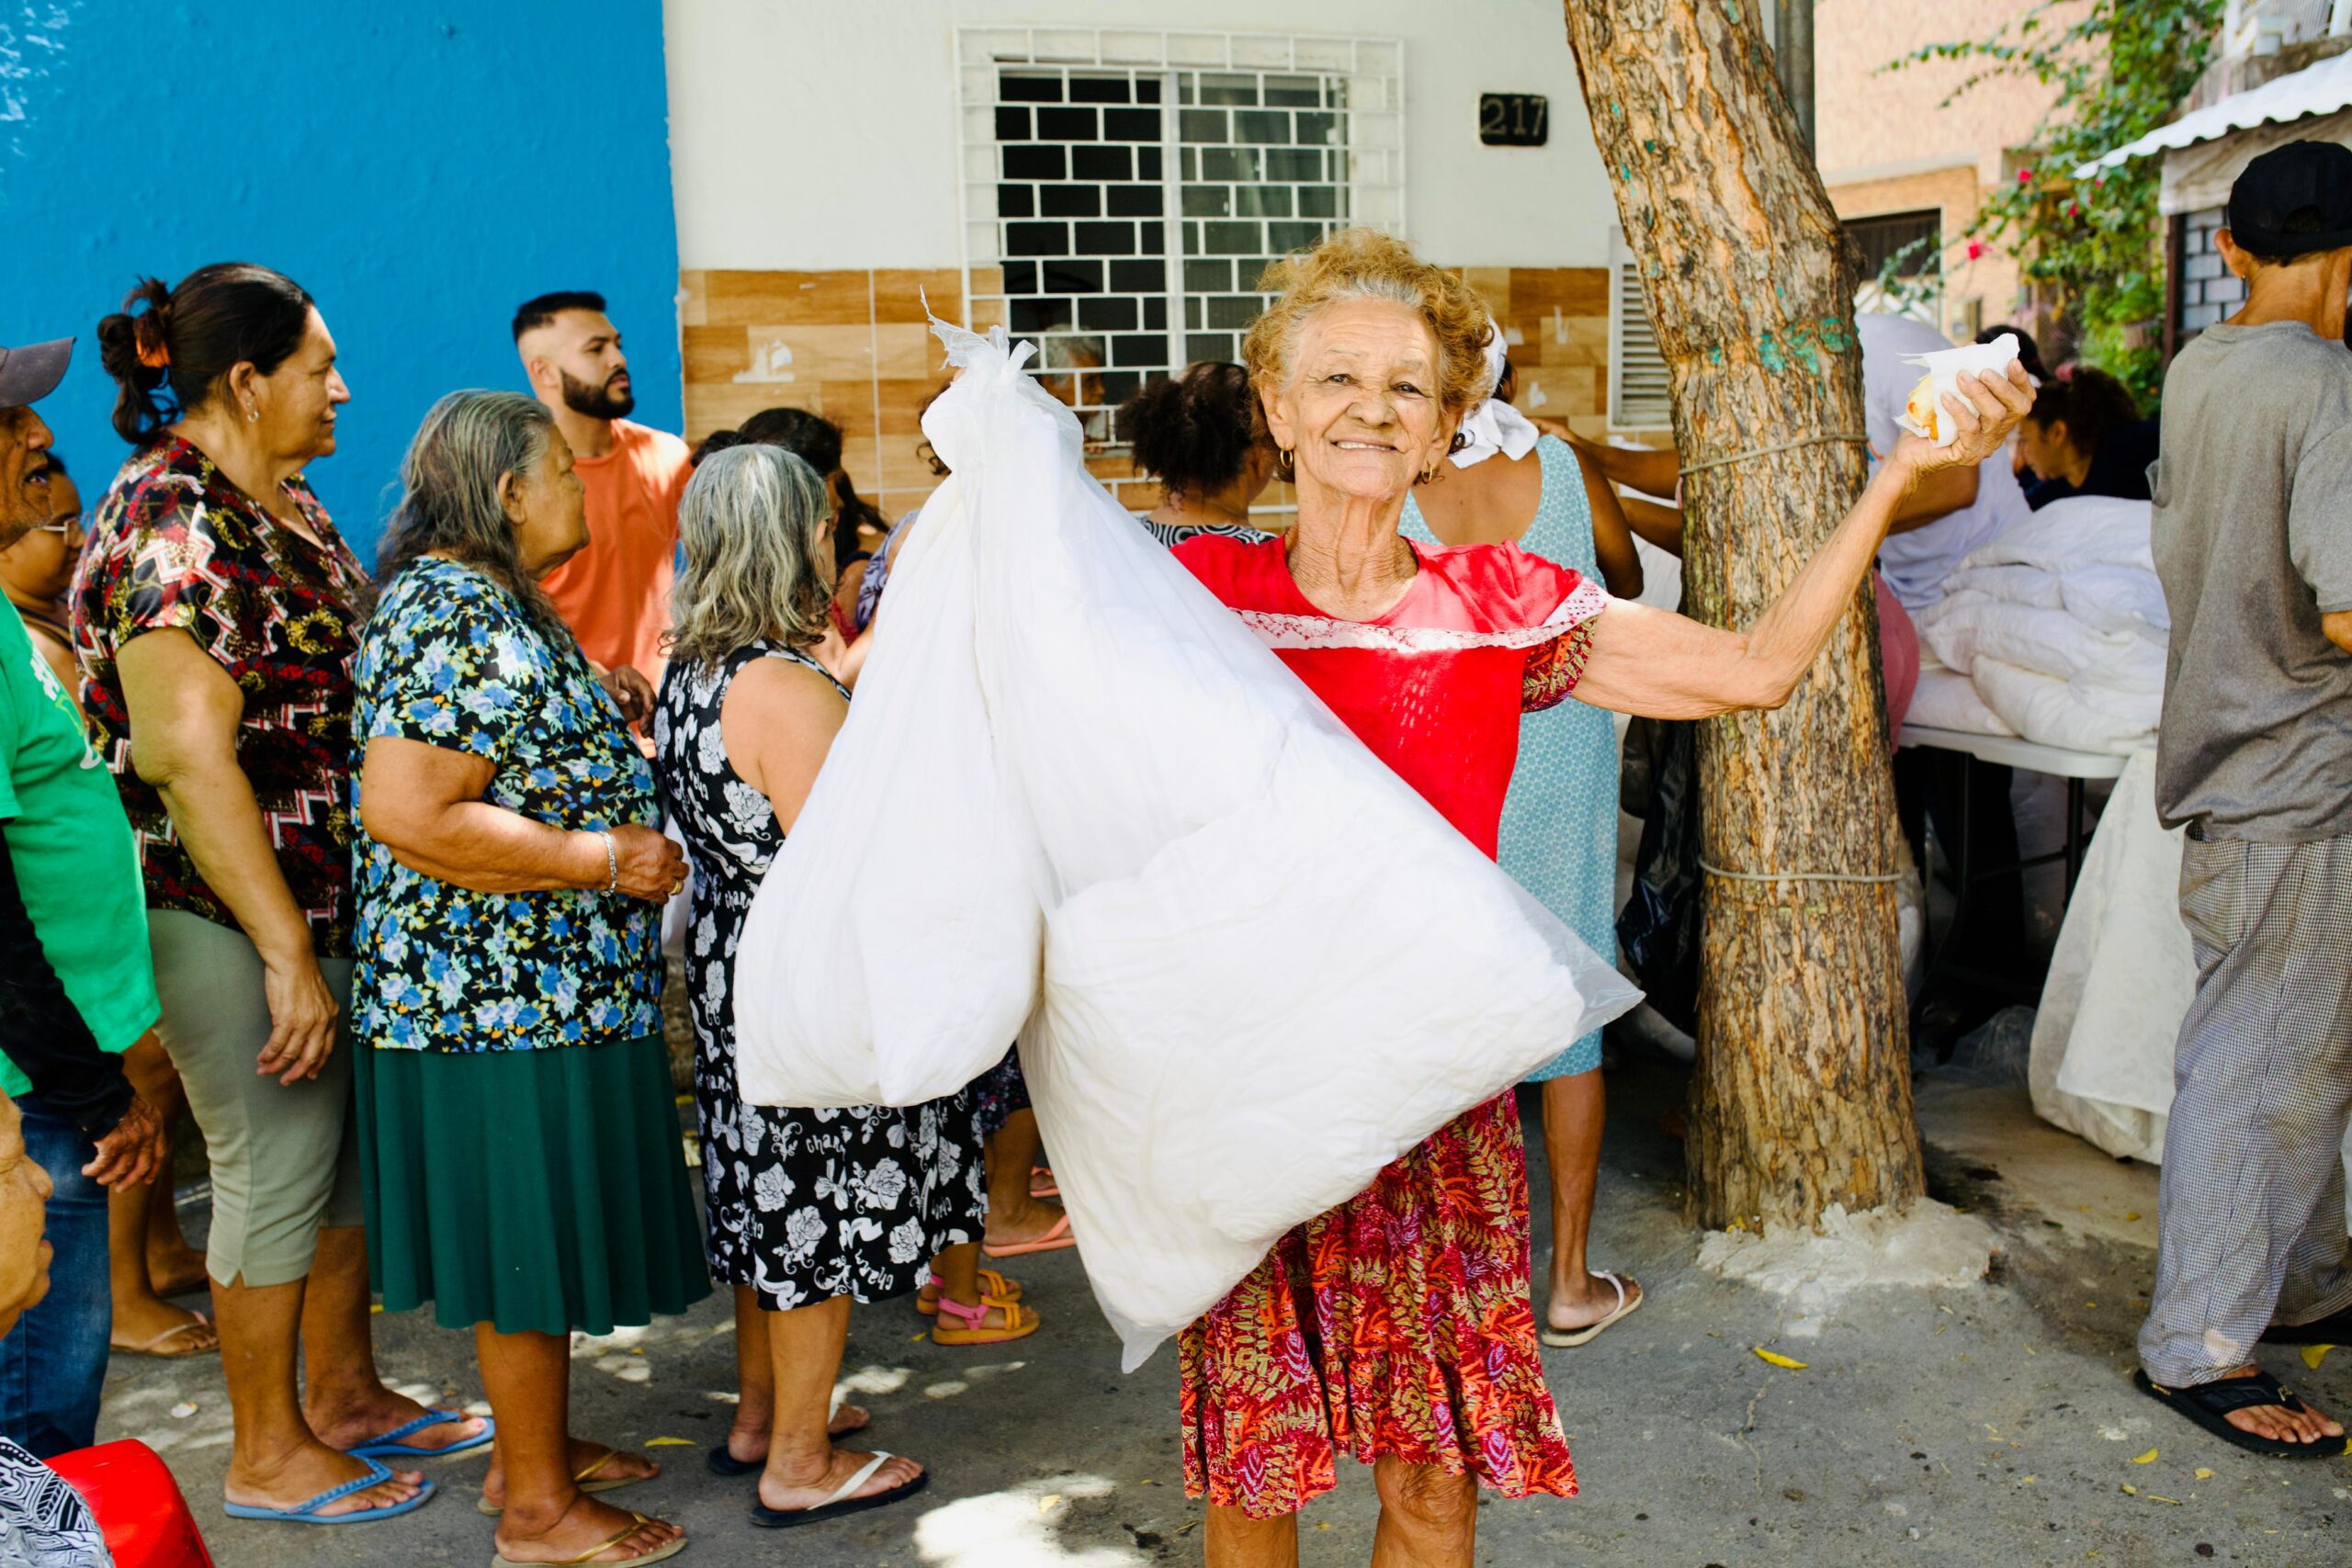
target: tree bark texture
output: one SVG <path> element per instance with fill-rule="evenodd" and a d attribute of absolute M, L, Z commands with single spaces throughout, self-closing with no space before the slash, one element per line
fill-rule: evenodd
<path fill-rule="evenodd" d="M 1867 475 L 1861 442 L 1863 418 L 1852 265 L 1842 231 L 1779 82 L 1753 0 L 1566 0 L 1566 17 L 1596 139 L 1671 378 L 1675 435 L 1686 469 L 1685 612 L 1715 626 L 1746 626 L 1772 601 L 1845 516 Z M 1912 1101 L 1895 888 L 1890 883 L 1733 879 L 1711 868 L 1705 883 L 1698 1055 L 1688 1142 L 1691 1217 L 1709 1227 L 1813 1223 L 1833 1202 L 1856 1210 L 1907 1202 L 1923 1190 Z M 1900 863 L 1873 605 L 1868 585 L 1785 708 L 1705 721 L 1699 747 L 1704 859 L 1709 867 L 1757 874 L 1883 875 Z"/>

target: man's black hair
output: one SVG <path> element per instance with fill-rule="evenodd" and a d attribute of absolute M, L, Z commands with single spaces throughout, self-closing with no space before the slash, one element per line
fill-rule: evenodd
<path fill-rule="evenodd" d="M 560 290 L 543 294 L 526 301 L 516 309 L 512 326 L 514 338 L 517 341 L 527 332 L 550 323 L 561 311 L 578 310 L 604 313 L 606 310 L 606 299 L 600 293 L 589 290 Z"/>

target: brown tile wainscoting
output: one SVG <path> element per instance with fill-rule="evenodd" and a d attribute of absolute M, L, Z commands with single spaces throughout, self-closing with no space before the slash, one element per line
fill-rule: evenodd
<path fill-rule="evenodd" d="M 685 438 L 691 443 L 768 407 L 795 406 L 822 414 L 843 429 L 845 466 L 857 488 L 892 519 L 920 505 L 938 481 L 921 453 L 920 408 L 944 381 L 938 346 L 924 324 L 922 299 L 946 321 L 963 317 L 963 275 L 959 270 L 876 269 L 810 272 L 690 270 L 681 274 Z M 1502 323 L 1518 374 L 1518 406 L 1597 433 L 1606 422 L 1607 275 L 1603 268 L 1469 268 L 1462 274 Z M 1141 512 L 1158 504 L 1157 486 L 1136 478 L 1123 453 L 1091 458 L 1089 465 L 1125 506 Z M 1286 509 L 1292 502 L 1279 485 L 1261 499 L 1261 507 Z M 984 278 L 975 293 L 997 291 L 996 280 Z"/>

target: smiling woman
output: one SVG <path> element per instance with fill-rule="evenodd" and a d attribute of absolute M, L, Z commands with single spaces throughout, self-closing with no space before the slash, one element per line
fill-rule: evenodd
<path fill-rule="evenodd" d="M 1283 295 L 1248 337 L 1249 369 L 1299 499 L 1296 527 L 1261 544 L 1204 536 L 1177 548 L 1177 558 L 1242 618 L 1371 750 L 1490 857 L 1517 756 L 1521 715 L 1566 700 L 1661 716 L 1691 716 L 1784 701 L 1849 604 L 1900 502 L 1925 472 L 1985 457 L 2028 404 L 2026 380 L 1964 380 L 1944 405 L 1962 434 L 1944 449 L 1905 437 L 1825 548 L 1746 634 L 1610 599 L 1596 582 L 1508 543 L 1419 549 L 1397 531 L 1408 496 L 1452 450 L 1463 414 L 1488 391 L 1486 311 L 1460 279 L 1421 262 L 1397 241 L 1359 230 L 1277 265 L 1262 284 Z M 1339 1454 L 1374 1463 L 1381 1497 L 1380 1558 L 1462 1565 L 1474 1559 L 1477 1483 L 1514 1495 L 1574 1493 L 1574 1471 L 1535 1347 L 1524 1151 L 1515 1102 L 1508 1093 L 1464 1113 L 1378 1173 L 1367 1190 L 1284 1235 L 1261 1266 L 1183 1334 L 1181 1350 L 1187 1488 L 1208 1500 L 1210 1568 L 1295 1562 L 1295 1510 L 1332 1486 Z"/>

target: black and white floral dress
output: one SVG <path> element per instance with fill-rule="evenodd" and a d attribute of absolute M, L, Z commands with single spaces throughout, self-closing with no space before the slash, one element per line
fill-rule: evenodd
<path fill-rule="evenodd" d="M 736 774 L 726 755 L 719 723 L 732 679 L 754 660 L 775 657 L 823 671 L 807 654 L 761 640 L 717 663 L 677 660 L 665 671 L 654 720 L 655 772 L 664 810 L 684 838 L 692 865 L 692 912 L 684 962 L 696 1043 L 695 1096 L 702 1137 L 709 1262 L 715 1279 L 752 1288 L 768 1309 L 784 1310 L 844 1295 L 864 1303 L 907 1294 L 924 1282 L 933 1256 L 945 1247 L 979 1239 L 985 1207 L 985 1179 L 977 1108 L 970 1090 L 916 1107 L 786 1110 L 744 1105 L 737 1088 L 731 974 L 743 921 L 763 876 L 785 840 L 765 796 Z"/>

